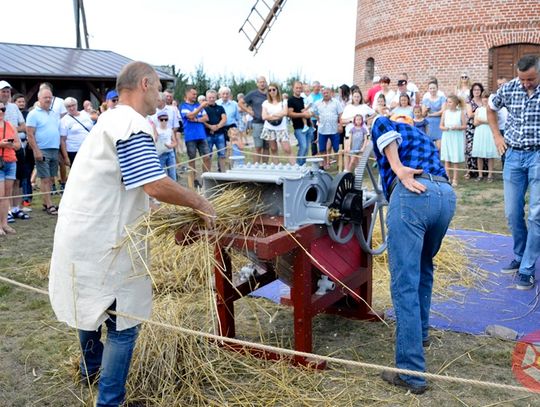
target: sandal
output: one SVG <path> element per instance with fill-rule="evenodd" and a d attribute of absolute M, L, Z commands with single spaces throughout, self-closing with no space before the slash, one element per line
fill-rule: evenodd
<path fill-rule="evenodd" d="M 487 181 L 488 183 L 492 183 L 494 181 L 493 177 L 487 177 Z"/>
<path fill-rule="evenodd" d="M 50 215 L 58 215 L 57 209 L 54 205 L 50 205 L 52 206 L 47 207 L 46 212 Z"/>
<path fill-rule="evenodd" d="M 481 178 L 480 176 L 476 178 L 475 181 L 478 182 L 482 182 L 483 180 L 483 175 Z"/>
<path fill-rule="evenodd" d="M 468 180 L 469 179 L 471 178 L 470 174 L 466 173 L 468 174 L 465 174 L 463 178 Z"/>
<path fill-rule="evenodd" d="M 24 212 L 21 210 L 17 211 L 19 212 L 13 213 L 12 213 L 14 218 L 25 220 L 26 220 L 30 219 L 29 215 L 28 215 Z"/>

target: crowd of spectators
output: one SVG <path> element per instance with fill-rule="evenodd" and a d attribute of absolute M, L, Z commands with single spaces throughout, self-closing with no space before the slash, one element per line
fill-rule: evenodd
<path fill-rule="evenodd" d="M 284 94 L 278 82 L 269 84 L 265 77 L 257 77 L 256 89 L 246 94 L 233 95 L 230 88 L 209 89 L 204 95 L 199 95 L 195 87 L 187 86 L 183 101 L 176 101 L 171 90 L 161 91 L 156 112 L 148 118 L 154 129 L 154 136 L 161 165 L 172 179 L 176 180 L 180 154 L 187 153 L 191 170 L 197 175 L 196 160 L 197 154 L 202 157 L 201 171 L 225 171 L 228 167 L 227 156 L 232 155 L 241 156 L 245 147 L 252 141 L 254 149 L 247 160 L 255 162 L 276 162 L 280 159 L 291 164 L 303 165 L 309 155 L 323 157 L 323 168 L 328 169 L 335 161 L 331 155 L 343 149 L 345 153 L 345 171 L 353 171 L 356 163 L 353 155 L 363 151 L 368 138 L 366 120 L 376 114 L 412 125 L 427 134 L 441 152 L 447 171 L 453 170 L 452 183 L 458 185 L 458 165 L 465 162 L 468 170 L 464 177 L 493 182 L 493 160 L 499 158 L 487 121 L 485 107 L 489 97 L 481 83 L 472 81 L 464 71 L 457 80 L 456 87 L 449 92 L 439 89 L 437 78 L 432 78 L 424 85 L 424 95 L 404 72 L 393 81 L 388 75 L 376 76 L 364 95 L 359 86 L 343 84 L 335 90 L 316 81 L 310 83 L 293 82 L 291 95 Z M 37 102 L 28 110 L 23 94 L 12 95 L 10 83 L 0 80 L 0 101 L 6 110 L 2 122 L 6 122 L 6 134 L 15 132 L 17 137 L 3 137 L 0 143 L 3 162 L 16 162 L 14 174 L 8 173 L 6 165 L 0 172 L 0 196 L 17 196 L 12 199 L 4 199 L 0 216 L 3 234 L 16 232 L 6 224 L 30 218 L 33 187 L 37 187 L 36 180 L 43 195 L 43 210 L 54 216 L 58 211 L 50 196 L 62 190 L 68 175 L 67 169 L 73 162 L 81 145 L 101 114 L 116 107 L 119 100 L 116 90 L 109 90 L 102 104 L 96 107 L 88 99 L 81 103 L 73 97 L 61 98 L 54 95 L 52 86 L 46 82 L 40 85 Z M 504 130 L 504 109 L 499 114 L 499 123 Z M 499 86 L 506 82 L 506 78 L 499 78 Z M 201 184 L 195 176 L 196 187 Z M 293 146 L 298 145 L 295 155 Z"/>

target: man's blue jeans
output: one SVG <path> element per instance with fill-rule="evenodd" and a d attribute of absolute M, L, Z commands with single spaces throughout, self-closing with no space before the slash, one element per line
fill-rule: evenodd
<path fill-rule="evenodd" d="M 100 372 L 98 391 L 97 407 L 119 406 L 125 399 L 125 384 L 127 379 L 133 351 L 138 334 L 139 326 L 120 331 L 116 331 L 116 316 L 111 316 L 106 320 L 107 330 L 107 339 L 105 347 L 101 341 L 101 327 L 96 331 L 87 331 L 79 330 L 79 337 L 82 353 L 80 365 L 82 381 Z"/>
<path fill-rule="evenodd" d="M 160 155 L 159 158 L 161 166 L 170 178 L 171 178 L 175 181 L 177 180 L 176 169 L 176 160 L 175 153 L 174 151 L 170 151 Z"/>
<path fill-rule="evenodd" d="M 515 259 L 521 263 L 519 273 L 530 275 L 534 275 L 536 261 L 540 254 L 540 151 L 522 151 L 509 148 L 505 154 L 505 163 L 503 171 L 504 189 L 505 213 L 512 236 L 514 244 L 513 248 Z M 525 195 L 529 187 L 529 202 L 528 225 L 525 221 L 524 209 L 525 205 Z"/>
<path fill-rule="evenodd" d="M 308 149 L 313 141 L 313 137 L 314 131 L 313 127 L 310 127 L 308 131 L 302 133 L 302 129 L 295 129 L 294 134 L 298 142 L 297 164 L 302 165 L 306 162 L 306 158 L 308 151 Z"/>
<path fill-rule="evenodd" d="M 397 184 L 391 195 L 387 217 L 389 266 L 391 277 L 391 292 L 396 318 L 396 324 L 395 367 L 425 372 L 425 361 L 422 341 L 428 337 L 429 319 L 433 281 L 433 258 L 439 249 L 455 211 L 456 199 L 454 192 L 449 184 L 436 182 L 425 179 L 416 178 L 428 188 L 424 193 L 418 194 L 408 191 L 401 183 Z M 413 376 L 399 375 L 402 379 L 414 386 L 425 386 L 425 379 Z"/>

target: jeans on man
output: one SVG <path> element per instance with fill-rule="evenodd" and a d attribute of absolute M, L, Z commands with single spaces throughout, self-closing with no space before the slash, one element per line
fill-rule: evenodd
<path fill-rule="evenodd" d="M 306 161 L 306 157 L 308 153 L 308 149 L 311 144 L 313 140 L 314 129 L 311 127 L 305 132 L 301 129 L 295 129 L 294 134 L 298 142 L 297 165 L 303 165 Z"/>
<path fill-rule="evenodd" d="M 513 239 L 513 248 L 515 259 L 521 263 L 518 273 L 535 276 L 535 264 L 540 254 L 540 150 L 534 151 L 522 151 L 509 148 L 505 154 L 505 165 L 503 170 L 504 190 L 505 213 Z M 526 224 L 524 211 L 527 188 L 529 188 L 529 206 L 528 221 Z"/>
<path fill-rule="evenodd" d="M 170 178 L 171 178 L 175 181 L 177 180 L 176 169 L 176 158 L 174 150 L 171 150 L 160 155 L 159 158 L 161 166 Z"/>
<path fill-rule="evenodd" d="M 100 372 L 98 390 L 97 407 L 119 406 L 125 400 L 125 388 L 132 356 L 139 330 L 139 326 L 120 331 L 116 331 L 116 316 L 111 316 L 106 320 L 107 330 L 107 339 L 105 347 L 101 341 L 101 327 L 96 331 L 87 331 L 79 330 L 79 337 L 82 353 L 80 367 L 83 380 Z M 114 303 L 111 309 L 115 309 Z"/>
<path fill-rule="evenodd" d="M 391 292 L 396 318 L 396 324 L 395 367 L 425 372 L 425 360 L 422 341 L 428 338 L 429 319 L 433 282 L 433 258 L 439 249 L 455 211 L 456 197 L 450 184 L 416 178 L 428 188 L 424 193 L 419 194 L 409 191 L 400 183 L 396 185 L 390 198 L 387 218 L 389 267 L 391 276 Z M 425 379 L 413 376 L 399 375 L 403 380 L 413 386 L 425 386 Z"/>

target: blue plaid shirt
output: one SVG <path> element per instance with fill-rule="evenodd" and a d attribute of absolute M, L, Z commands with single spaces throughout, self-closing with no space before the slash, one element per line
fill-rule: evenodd
<path fill-rule="evenodd" d="M 504 136 L 505 141 L 508 146 L 521 149 L 536 148 L 540 146 L 540 84 L 535 90 L 531 97 L 529 97 L 526 90 L 521 84 L 517 77 L 501 87 L 490 101 L 490 107 L 497 111 L 503 107 L 507 108 L 508 114 Z"/>
<path fill-rule="evenodd" d="M 388 200 L 390 187 L 397 175 L 392 171 L 388 160 L 382 152 L 386 146 L 395 141 L 398 143 L 398 152 L 402 165 L 416 169 L 423 169 L 424 173 L 448 178 L 443 165 L 441 163 L 438 150 L 434 144 L 426 134 L 414 127 L 404 123 L 394 122 L 385 117 L 379 117 L 375 121 L 371 130 L 375 154 L 377 159 L 379 170 L 382 180 L 382 186 Z"/>

